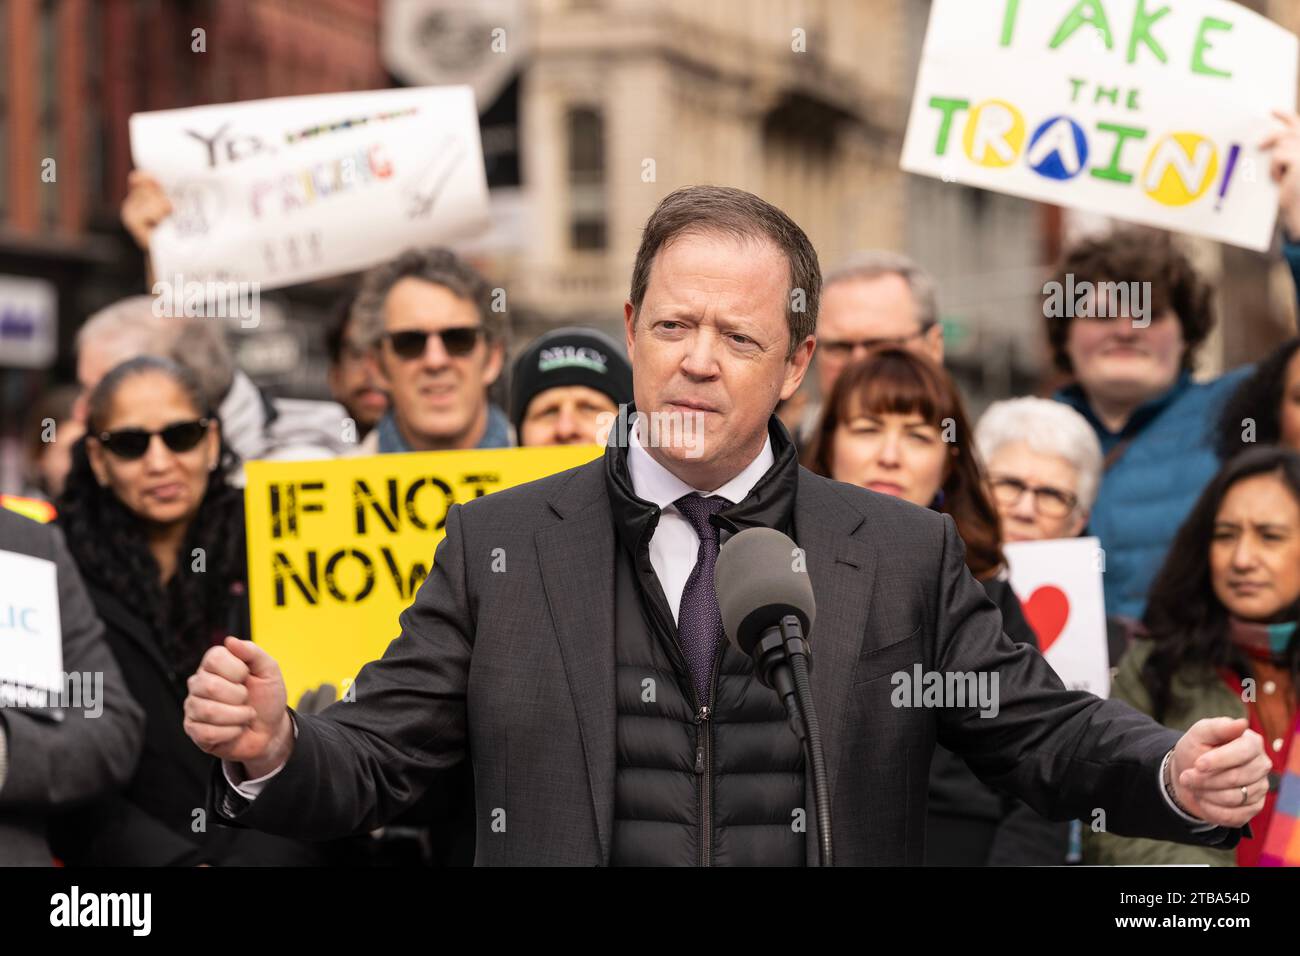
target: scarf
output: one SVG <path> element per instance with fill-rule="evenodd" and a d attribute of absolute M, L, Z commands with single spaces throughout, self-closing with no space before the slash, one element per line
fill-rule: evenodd
<path fill-rule="evenodd" d="M 487 425 L 484 435 L 476 447 L 485 449 L 511 447 L 511 439 L 509 423 L 503 411 L 494 404 L 489 404 Z M 376 427 L 378 438 L 378 452 L 382 454 L 403 453 L 413 451 L 402 435 L 397 425 L 391 408 L 380 421 Z"/>
<path fill-rule="evenodd" d="M 1258 860 L 1259 866 L 1300 866 L 1300 718 L 1292 727 L 1287 763 L 1282 772 L 1277 798 Z M 1285 664 L 1287 651 L 1296 630 L 1297 622 L 1262 624 L 1229 618 L 1229 639 L 1247 656 L 1281 665 Z"/>

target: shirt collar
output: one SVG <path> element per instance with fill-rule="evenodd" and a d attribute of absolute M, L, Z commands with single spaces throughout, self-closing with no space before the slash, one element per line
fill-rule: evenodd
<path fill-rule="evenodd" d="M 1120 432 L 1111 432 L 1094 412 L 1085 392 L 1076 382 L 1059 390 L 1056 398 L 1083 414 L 1101 437 L 1114 439 L 1127 436 L 1139 431 L 1175 400 L 1192 382 L 1191 371 L 1182 370 L 1172 387 L 1165 392 L 1135 409 Z"/>
<path fill-rule="evenodd" d="M 753 461 L 732 479 L 713 491 L 707 492 L 692 487 L 676 476 L 649 454 L 639 441 L 636 427 L 628 428 L 628 454 L 627 463 L 634 494 L 639 498 L 655 505 L 662 510 L 670 506 L 681 497 L 693 493 L 706 497 L 718 495 L 735 504 L 747 498 L 754 487 L 775 462 L 770 435 L 766 436 L 763 448 Z"/>

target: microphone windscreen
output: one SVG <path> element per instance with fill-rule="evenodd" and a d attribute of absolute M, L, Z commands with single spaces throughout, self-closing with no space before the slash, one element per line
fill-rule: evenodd
<path fill-rule="evenodd" d="M 715 567 L 715 588 L 724 628 L 729 641 L 746 655 L 750 654 L 766 629 L 779 623 L 784 615 L 793 614 L 799 617 L 806 638 L 809 634 L 815 617 L 815 600 L 803 553 L 787 535 L 770 528 L 751 528 L 733 535 L 721 549 Z"/>

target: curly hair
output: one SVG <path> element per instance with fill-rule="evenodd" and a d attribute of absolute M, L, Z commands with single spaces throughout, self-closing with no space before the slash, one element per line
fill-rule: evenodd
<path fill-rule="evenodd" d="M 1243 656 L 1227 638 L 1228 612 L 1213 590 L 1209 557 L 1215 523 L 1224 498 L 1236 483 L 1259 474 L 1276 474 L 1300 503 L 1300 453 L 1274 446 L 1251 449 L 1226 464 L 1208 484 L 1169 547 L 1163 565 L 1153 581 L 1142 622 L 1155 647 L 1143 666 L 1140 678 L 1153 699 L 1155 720 L 1164 720 L 1171 698 L 1171 685 L 1176 673 L 1202 673 L 1206 680 L 1215 680 L 1214 669 L 1227 668 L 1242 676 L 1249 673 Z M 1286 662 L 1294 680 L 1300 672 L 1300 641 L 1292 640 Z M 1288 619 L 1294 620 L 1300 608 L 1300 602 L 1291 606 Z"/>
<path fill-rule="evenodd" d="M 1075 286 L 1084 281 L 1095 283 L 1151 283 L 1150 305 L 1152 318 L 1171 310 L 1177 315 L 1185 345 L 1181 364 L 1184 369 L 1194 369 L 1195 356 L 1215 326 L 1214 291 L 1212 284 L 1202 278 L 1168 233 L 1125 228 L 1106 235 L 1085 239 L 1068 250 L 1058 268 L 1055 281 L 1063 287 L 1070 285 L 1066 278 L 1072 274 Z M 1047 316 L 1047 332 L 1054 365 L 1064 374 L 1074 373 L 1067 347 L 1071 316 Z"/>
<path fill-rule="evenodd" d="M 1300 336 L 1285 342 L 1256 367 L 1255 372 L 1241 383 L 1225 404 L 1216 429 L 1215 450 L 1221 461 L 1226 461 L 1252 445 L 1266 445 L 1279 443 L 1281 435 L 1281 412 L 1287 380 L 1288 365 L 1300 347 Z M 1242 434 L 1248 420 L 1254 423 L 1253 443 L 1244 441 Z"/>
<path fill-rule="evenodd" d="M 161 639 L 162 651 L 179 674 L 193 671 L 218 630 L 242 626 L 242 622 L 230 622 L 231 615 L 244 609 L 236 597 L 243 594 L 247 575 L 244 545 L 242 492 L 227 482 L 236 458 L 222 440 L 217 467 L 209 475 L 205 493 L 183 539 L 174 576 L 163 586 L 160 567 L 149 549 L 145 522 L 126 507 L 110 488 L 101 486 L 95 478 L 83 438 L 74 445 L 72 467 L 58 505 L 59 520 L 72 555 L 87 583 L 129 600 L 129 605 L 154 627 Z M 210 417 L 201 386 L 192 373 L 168 359 L 141 356 L 115 367 L 90 394 L 88 428 L 90 435 L 98 432 L 114 394 L 124 381 L 139 374 L 158 373 L 168 376 L 184 390 L 197 414 Z M 187 556 L 202 548 L 205 570 L 195 572 Z"/>

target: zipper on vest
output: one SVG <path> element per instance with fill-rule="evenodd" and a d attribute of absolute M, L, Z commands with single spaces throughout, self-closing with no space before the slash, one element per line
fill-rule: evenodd
<path fill-rule="evenodd" d="M 713 834 L 712 779 L 712 709 L 707 703 L 699 706 L 695 716 L 697 731 L 696 773 L 698 777 L 700 832 L 700 866 L 711 866 L 711 847 Z M 724 647 L 719 647 L 715 656 L 711 680 L 709 701 L 716 699 L 718 678 Z"/>
<path fill-rule="evenodd" d="M 702 705 L 696 713 L 695 720 L 697 728 L 697 747 L 695 771 L 698 777 L 700 832 L 700 848 L 699 861 L 701 866 L 710 866 L 712 829 L 711 822 L 712 805 L 711 796 L 711 728 L 709 722 L 711 711 L 709 705 Z"/>

